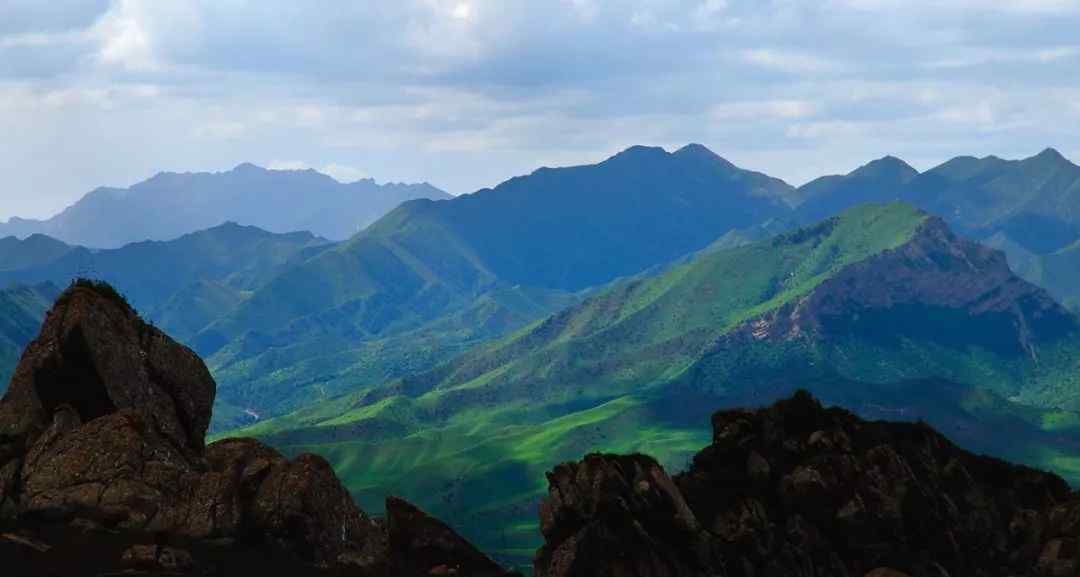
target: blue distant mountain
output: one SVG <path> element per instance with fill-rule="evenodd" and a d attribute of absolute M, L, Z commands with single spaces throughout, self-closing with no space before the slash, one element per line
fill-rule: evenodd
<path fill-rule="evenodd" d="M 428 184 L 378 184 L 371 178 L 344 184 L 314 170 L 270 170 L 246 163 L 226 172 L 214 173 L 162 173 L 128 188 L 97 188 L 60 213 L 46 220 L 12 219 L 0 225 L 0 237 L 13 236 L 24 238 L 38 232 L 67 243 L 97 248 L 114 248 L 133 242 L 148 240 L 167 240 L 232 221 L 280 233 L 305 230 L 329 239 L 343 241 L 405 201 L 416 199 L 448 199 L 452 196 Z"/>

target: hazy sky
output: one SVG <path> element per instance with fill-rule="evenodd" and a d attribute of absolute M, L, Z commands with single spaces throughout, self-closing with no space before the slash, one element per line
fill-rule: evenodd
<path fill-rule="evenodd" d="M 635 143 L 672 147 L 699 141 L 734 162 L 799 184 L 818 174 L 846 172 L 869 159 L 895 153 L 921 169 L 958 154 L 1023 157 L 1052 145 L 1075 160 L 1080 153 L 1080 0 L 809 0 L 384 0 L 363 2 L 198 0 L 1 0 L 0 19 L 0 217 L 50 215 L 97 185 L 127 186 L 160 170 L 224 170 L 244 161 L 276 167 L 315 167 L 346 181 L 368 175 L 380 181 L 429 181 L 454 193 L 467 192 L 543 166 L 593 162 Z"/>

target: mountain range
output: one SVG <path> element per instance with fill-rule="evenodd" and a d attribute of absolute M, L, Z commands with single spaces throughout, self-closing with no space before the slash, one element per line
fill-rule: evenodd
<path fill-rule="evenodd" d="M 513 560 L 530 556 L 538 541 L 532 507 L 543 491 L 542 473 L 558 462 L 595 449 L 648 452 L 677 468 L 708 440 L 707 415 L 718 407 L 769 401 L 801 387 L 872 417 L 925 418 L 966 447 L 1050 468 L 1078 480 L 1078 320 L 1066 307 L 1080 297 L 1073 264 L 1080 242 L 1078 167 L 1051 149 L 1025 160 L 961 157 L 921 173 L 895 157 L 884 157 L 845 175 L 823 177 L 798 188 L 757 172 L 740 169 L 698 144 L 672 151 L 636 146 L 595 165 L 542 169 L 494 187 L 447 200 L 409 200 L 341 243 L 309 233 L 276 233 L 230 223 L 165 241 L 142 241 L 107 250 L 83 248 L 40 235 L 0 240 L 0 283 L 66 283 L 86 270 L 113 283 L 146 316 L 204 355 L 218 383 L 211 434 L 253 434 L 289 454 L 313 450 L 327 457 L 363 506 L 377 511 L 386 492 L 405 495 L 455 524 L 485 548 Z"/>
<path fill-rule="evenodd" d="M 317 450 L 330 459 L 360 502 L 373 507 L 372 496 L 389 487 L 462 526 L 469 537 L 508 556 L 535 546 L 535 530 L 527 515 L 541 488 L 535 481 L 557 462 L 591 450 L 647 453 L 677 467 L 708 437 L 706 409 L 772 400 L 801 387 L 870 412 L 896 410 L 910 418 L 922 418 L 988 451 L 1044 466 L 1067 467 L 1077 440 L 1076 351 L 1080 350 L 1080 321 L 1043 290 L 1013 275 L 1001 253 L 955 236 L 943 221 L 906 204 L 862 205 L 814 225 L 738 248 L 707 248 L 689 259 L 613 283 L 576 304 L 497 341 L 479 346 L 434 369 L 352 392 L 240 430 L 289 452 Z"/>
<path fill-rule="evenodd" d="M 128 188 L 98 187 L 58 214 L 46 220 L 13 218 L 0 225 L 0 237 L 13 236 L 23 238 L 35 234 L 44 234 L 66 243 L 96 248 L 117 248 L 130 243 L 152 240 L 167 240 L 232 221 L 281 233 L 305 231 L 334 240 L 346 239 L 376 220 L 402 202 L 417 198 L 448 199 L 450 195 L 428 184 L 376 184 L 371 178 L 344 184 L 314 170 L 268 170 L 246 162 L 229 171 L 217 173 L 179 173 L 163 172 Z"/>

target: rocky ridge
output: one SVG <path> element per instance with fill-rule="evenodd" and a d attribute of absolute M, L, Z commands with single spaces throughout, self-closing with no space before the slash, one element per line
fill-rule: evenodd
<path fill-rule="evenodd" d="M 506 572 L 446 527 L 408 504 L 391 499 L 387 519 L 373 519 L 358 508 L 325 459 L 308 453 L 291 460 L 254 439 L 228 439 L 204 446 L 216 385 L 198 355 L 142 321 L 121 296 L 105 284 L 82 281 L 67 290 L 48 314 L 38 337 L 27 347 L 0 408 L 0 559 L 15 561 L 16 574 L 101 574 L 120 570 L 185 574 L 226 574 L 262 565 L 304 572 L 328 571 L 353 575 L 502 575 Z"/>
<path fill-rule="evenodd" d="M 722 411 L 713 416 L 714 442 L 696 455 L 689 471 L 671 478 L 651 457 L 592 454 L 580 462 L 563 464 L 548 474 L 549 493 L 541 505 L 541 526 L 546 542 L 536 555 L 537 577 L 611 576 L 822 577 L 1063 577 L 1080 575 L 1080 499 L 1055 475 L 966 452 L 923 423 L 868 422 L 840 408 L 825 408 L 806 392 L 763 409 Z"/>

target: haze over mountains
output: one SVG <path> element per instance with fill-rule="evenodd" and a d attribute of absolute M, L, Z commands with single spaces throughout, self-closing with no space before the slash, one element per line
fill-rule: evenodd
<path fill-rule="evenodd" d="M 344 184 L 313 170 L 268 170 L 246 162 L 225 173 L 162 173 L 128 188 L 98 187 L 60 213 L 46 220 L 13 218 L 0 225 L 0 237 L 13 236 L 24 238 L 32 234 L 44 234 L 67 243 L 96 248 L 116 248 L 129 243 L 150 240 L 167 240 L 232 221 L 279 233 L 305 231 L 334 240 L 348 238 L 404 201 L 419 198 L 444 199 L 451 196 L 428 184 L 377 184 L 371 178 Z"/>

